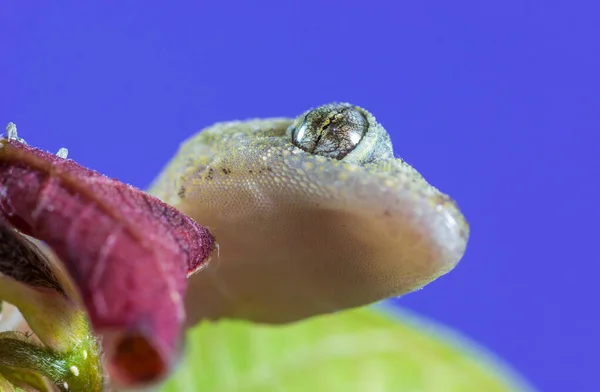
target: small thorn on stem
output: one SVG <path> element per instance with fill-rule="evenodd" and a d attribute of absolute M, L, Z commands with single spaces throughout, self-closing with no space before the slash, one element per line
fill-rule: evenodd
<path fill-rule="evenodd" d="M 61 158 L 66 159 L 68 155 L 68 149 L 66 148 L 60 148 L 56 154 L 57 157 Z"/>
<path fill-rule="evenodd" d="M 17 139 L 18 137 L 16 125 L 12 122 L 9 122 L 7 126 L 6 127 L 6 131 L 7 139 L 10 140 Z"/>
<path fill-rule="evenodd" d="M 24 144 L 28 144 L 22 138 L 18 137 L 17 128 L 15 123 L 11 122 L 10 121 L 6 127 L 6 136 L 9 142 L 10 141 L 14 140 L 16 141 Z"/>

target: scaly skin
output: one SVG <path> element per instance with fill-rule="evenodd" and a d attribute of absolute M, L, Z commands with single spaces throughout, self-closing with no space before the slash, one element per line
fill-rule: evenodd
<path fill-rule="evenodd" d="M 394 157 L 389 135 L 369 112 L 348 104 L 332 104 L 304 113 L 296 119 L 276 118 L 219 123 L 202 131 L 183 143 L 179 151 L 151 187 L 150 192 L 179 209 L 210 229 L 220 246 L 220 253 L 205 270 L 191 277 L 187 300 L 188 320 L 192 325 L 201 319 L 242 318 L 257 322 L 282 323 L 363 305 L 416 290 L 451 270 L 463 256 L 470 230 L 458 208 L 448 197 L 427 183 L 419 173 L 401 159 Z"/>

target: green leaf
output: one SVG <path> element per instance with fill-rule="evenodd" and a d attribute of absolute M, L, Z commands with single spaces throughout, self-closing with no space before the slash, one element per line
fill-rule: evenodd
<path fill-rule="evenodd" d="M 48 381 L 62 391 L 100 391 L 104 389 L 104 375 L 100 366 L 100 357 L 95 336 L 90 333 L 83 335 L 73 334 L 72 339 L 73 348 L 65 352 L 58 351 L 43 345 L 27 335 L 17 332 L 0 332 L 0 377 L 17 386 L 30 386 L 39 391 L 50 391 Z M 82 316 L 81 324 L 88 324 Z"/>
<path fill-rule="evenodd" d="M 20 386 L 24 388 L 33 388 L 37 391 L 42 392 L 54 392 L 54 389 L 48 380 L 38 373 L 28 369 L 4 367 L 0 365 L 0 391 L 13 392 L 19 392 L 25 390 L 19 387 Z"/>
<path fill-rule="evenodd" d="M 287 326 L 266 326 L 237 321 L 206 322 L 191 330 L 188 337 L 188 349 L 185 360 L 162 389 L 166 391 L 273 392 L 302 391 L 323 392 L 338 391 L 351 392 L 402 391 L 437 392 L 456 391 L 464 392 L 473 391 L 480 392 L 527 391 L 531 389 L 491 356 L 455 335 L 405 312 L 400 312 L 401 318 L 372 308 L 364 308 L 315 318 Z"/>

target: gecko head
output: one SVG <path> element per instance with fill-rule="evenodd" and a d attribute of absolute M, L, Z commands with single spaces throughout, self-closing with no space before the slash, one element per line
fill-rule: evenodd
<path fill-rule="evenodd" d="M 187 299 L 187 307 L 190 323 L 203 319 L 237 318 L 276 323 L 293 321 L 316 315 L 364 305 L 417 290 L 453 269 L 464 254 L 469 234 L 469 228 L 456 203 L 429 183 L 405 161 L 395 157 L 389 134 L 368 110 L 347 103 L 333 103 L 309 110 L 294 119 L 280 118 L 222 123 L 206 129 L 186 142 L 154 186 L 153 192 L 211 230 L 219 244 L 220 253 L 206 269 L 190 278 Z"/>

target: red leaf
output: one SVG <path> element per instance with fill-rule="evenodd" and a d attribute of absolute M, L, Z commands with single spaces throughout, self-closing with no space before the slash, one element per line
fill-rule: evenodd
<path fill-rule="evenodd" d="M 4 139 L 0 148 L 0 211 L 13 226 L 25 233 L 46 242 L 63 262 L 80 293 L 95 331 L 102 335 L 108 370 L 113 380 L 127 387 L 158 380 L 167 373 L 177 358 L 185 315 L 182 299 L 186 286 L 186 277 L 204 266 L 214 248 L 214 241 L 208 230 L 174 208 L 140 190 L 83 167 L 74 162 L 26 145 L 16 140 Z"/>

